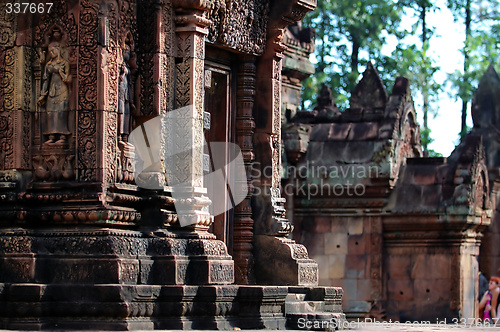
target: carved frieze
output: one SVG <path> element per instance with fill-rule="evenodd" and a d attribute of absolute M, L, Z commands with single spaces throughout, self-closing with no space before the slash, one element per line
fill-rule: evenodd
<path fill-rule="evenodd" d="M 269 1 L 261 0 L 232 0 L 228 1 L 222 0 L 215 0 L 212 8 L 209 13 L 209 18 L 212 22 L 209 29 L 208 40 L 214 43 L 219 43 L 242 52 L 259 55 L 263 53 L 265 45 L 270 5 Z"/>

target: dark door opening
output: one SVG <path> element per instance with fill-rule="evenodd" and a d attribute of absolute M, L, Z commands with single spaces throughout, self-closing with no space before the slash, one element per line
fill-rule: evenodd
<path fill-rule="evenodd" d="M 211 155 L 209 148 L 211 142 L 220 142 L 233 143 L 235 134 L 233 104 L 233 83 L 231 67 L 227 64 L 218 63 L 206 60 L 205 65 L 205 111 L 210 113 L 210 129 L 205 131 L 206 146 L 205 153 Z M 233 220 L 234 210 L 232 207 L 231 197 L 222 193 L 209 192 L 209 197 L 215 198 L 219 200 L 223 200 L 227 211 L 218 215 L 214 216 L 214 222 L 211 229 L 218 239 L 224 241 L 231 255 L 232 247 Z M 228 165 L 230 156 L 227 150 L 223 156 L 219 154 L 216 158 L 224 158 L 223 164 Z M 205 184 L 210 191 L 212 186 Z M 229 178 L 232 174 L 225 174 Z M 223 162 L 218 159 L 217 163 Z"/>

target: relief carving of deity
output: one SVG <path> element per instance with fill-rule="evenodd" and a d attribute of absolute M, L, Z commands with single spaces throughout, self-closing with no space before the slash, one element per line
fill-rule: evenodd
<path fill-rule="evenodd" d="M 61 42 L 61 36 L 60 31 L 54 30 L 52 39 L 55 39 L 48 44 L 48 58 L 43 71 L 42 82 L 42 86 L 37 103 L 41 108 L 41 112 L 46 113 L 46 117 L 42 122 L 42 133 L 46 144 L 66 144 L 70 132 L 68 128 L 68 115 L 71 89 L 70 88 L 71 81 L 70 66 L 68 60 L 64 58 L 63 54 L 64 48 Z"/>
<path fill-rule="evenodd" d="M 120 140 L 126 142 L 131 130 L 131 115 L 135 114 L 136 110 L 134 96 L 134 77 L 137 70 L 137 66 L 135 60 L 135 55 L 133 52 L 133 41 L 131 35 L 128 35 L 122 46 L 122 61 L 120 65 L 119 74 L 118 108 L 118 127 Z"/>
<path fill-rule="evenodd" d="M 121 45 L 121 49 L 118 58 L 119 67 L 118 84 L 118 145 L 120 150 L 120 154 L 117 163 L 117 179 L 119 182 L 132 183 L 134 179 L 133 175 L 134 169 L 135 150 L 133 145 L 128 142 L 128 138 L 132 128 L 133 121 L 132 117 L 137 114 L 137 110 L 135 104 L 137 74 L 138 70 L 136 60 L 136 55 L 133 51 L 134 47 L 133 37 L 129 31 Z"/>

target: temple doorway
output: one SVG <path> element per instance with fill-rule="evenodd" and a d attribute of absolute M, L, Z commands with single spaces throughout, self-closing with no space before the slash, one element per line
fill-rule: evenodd
<path fill-rule="evenodd" d="M 215 171 L 212 158 L 224 159 L 224 161 L 217 159 L 217 164 L 222 164 L 227 165 L 231 160 L 230 152 L 227 148 L 222 154 L 218 153 L 216 157 L 210 149 L 210 143 L 215 142 L 235 143 L 235 85 L 234 72 L 229 54 L 223 51 L 209 48 L 207 52 L 205 64 L 205 111 L 210 114 L 210 121 L 209 129 L 205 129 L 205 139 L 207 143 L 205 149 L 205 154 L 209 155 L 212 162 L 209 166 L 211 171 Z M 214 216 L 214 222 L 211 227 L 211 231 L 216 235 L 217 239 L 222 240 L 226 245 L 230 254 L 232 254 L 232 235 L 233 231 L 234 203 L 229 186 L 226 194 L 222 193 L 209 192 L 209 197 L 215 197 L 225 205 L 225 212 Z M 232 174 L 226 174 L 228 170 L 225 170 L 226 183 L 230 183 L 229 180 Z M 209 191 L 214 190 L 214 186 L 206 184 Z"/>

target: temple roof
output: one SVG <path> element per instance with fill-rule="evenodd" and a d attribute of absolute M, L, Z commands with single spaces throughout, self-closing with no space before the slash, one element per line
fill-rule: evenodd
<path fill-rule="evenodd" d="M 324 85 L 318 98 L 318 104 L 312 112 L 299 112 L 293 120 L 296 124 L 311 126 L 308 132 L 308 149 L 301 163 L 307 163 L 319 166 L 323 165 L 344 167 L 344 165 L 354 165 L 358 167 L 378 167 L 377 181 L 383 178 L 393 181 L 397 176 L 398 170 L 405 158 L 421 156 L 419 130 L 408 80 L 402 77 L 396 79 L 392 93 L 388 96 L 383 84 L 375 68 L 369 62 L 360 82 L 355 89 L 351 101 L 351 107 L 343 112 L 339 112 L 334 102 L 330 89 Z M 295 130 L 300 130 L 299 125 L 285 129 L 285 135 Z"/>
<path fill-rule="evenodd" d="M 452 153 L 449 158 L 409 158 L 401 170 L 399 179 L 391 195 L 387 210 L 398 213 L 444 213 L 449 215 L 466 214 L 474 215 L 476 207 L 484 211 L 490 207 L 488 175 L 484 162 L 484 150 L 481 137 L 469 135 Z"/>

